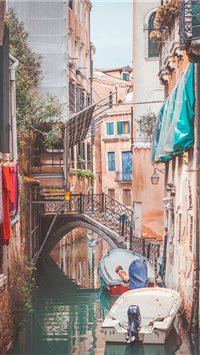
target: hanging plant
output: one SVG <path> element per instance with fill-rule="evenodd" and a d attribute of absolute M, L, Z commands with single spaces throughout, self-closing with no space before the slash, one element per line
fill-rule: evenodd
<path fill-rule="evenodd" d="M 150 40 L 153 41 L 162 41 L 162 33 L 160 31 L 156 30 L 152 31 L 151 30 L 150 36 Z"/>
<path fill-rule="evenodd" d="M 157 30 L 161 29 L 164 24 L 166 26 L 170 21 L 172 17 L 178 15 L 179 11 L 179 1 L 175 0 L 169 0 L 169 1 L 162 5 L 158 7 L 155 17 L 154 24 L 155 29 Z"/>

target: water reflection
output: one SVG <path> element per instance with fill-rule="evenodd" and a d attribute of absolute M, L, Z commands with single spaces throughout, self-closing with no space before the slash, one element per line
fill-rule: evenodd
<path fill-rule="evenodd" d="M 37 282 L 38 286 L 34 291 L 33 305 L 34 311 L 30 318 L 30 321 L 21 338 L 17 343 L 11 353 L 13 355 L 36 355 L 50 354 L 59 355 L 63 354 L 68 355 L 132 355 L 141 354 L 154 355 L 158 354 L 169 355 L 182 355 L 198 354 L 195 349 L 194 345 L 192 345 L 184 328 L 179 329 L 182 340 L 182 345 L 179 338 L 175 330 L 164 346 L 157 345 L 135 345 L 131 346 L 111 344 L 106 345 L 101 329 L 101 325 L 107 313 L 113 304 L 115 299 L 99 289 L 99 285 L 97 268 L 99 260 L 104 253 L 108 251 L 108 246 L 105 242 L 101 241 L 95 249 L 89 248 L 87 238 L 81 238 L 73 243 L 65 246 L 62 245 L 56 248 L 52 256 L 42 262 L 37 274 Z"/>
<path fill-rule="evenodd" d="M 105 350 L 104 355 L 136 355 L 170 355 L 175 354 L 178 349 L 179 349 L 181 344 L 181 340 L 177 333 L 175 329 L 173 329 L 172 333 L 168 339 L 165 345 L 144 345 L 144 346 L 140 344 L 126 345 L 107 344 Z"/>

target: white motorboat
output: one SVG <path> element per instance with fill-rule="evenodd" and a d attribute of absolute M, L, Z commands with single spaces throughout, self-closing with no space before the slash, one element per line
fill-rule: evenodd
<path fill-rule="evenodd" d="M 181 297 L 177 292 L 166 288 L 154 287 L 156 288 L 143 288 L 127 291 L 118 298 L 114 304 L 103 322 L 102 327 L 105 337 L 106 342 L 121 343 L 140 342 L 144 344 L 164 344 L 173 328 L 175 318 L 181 303 Z"/>

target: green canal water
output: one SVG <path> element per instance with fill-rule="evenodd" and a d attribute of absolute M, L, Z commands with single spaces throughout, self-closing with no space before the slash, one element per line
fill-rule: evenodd
<path fill-rule="evenodd" d="M 145 355 L 182 355 L 199 354 L 198 347 L 190 338 L 182 326 L 177 326 L 178 334 L 175 328 L 165 346 L 154 345 L 118 345 L 114 344 L 106 345 L 101 329 L 101 324 L 110 308 L 115 300 L 104 293 L 100 292 L 97 269 L 99 260 L 108 247 L 101 241 L 95 249 L 89 248 L 87 238 L 81 238 L 81 240 L 75 241 L 72 245 L 58 246 L 52 256 L 44 260 L 39 266 L 36 277 L 36 286 L 34 290 L 33 301 L 33 311 L 30 316 L 25 328 L 20 334 L 12 350 L 9 355 L 30 355 L 34 354 L 41 355 L 62 355 Z"/>

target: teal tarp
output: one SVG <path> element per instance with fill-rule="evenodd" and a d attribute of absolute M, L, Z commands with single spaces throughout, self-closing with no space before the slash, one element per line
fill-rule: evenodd
<path fill-rule="evenodd" d="M 180 154 L 185 150 L 194 145 L 194 99 L 194 64 L 190 64 L 167 98 L 159 113 L 159 117 L 154 129 L 152 147 L 152 162 L 165 162 Z"/>

